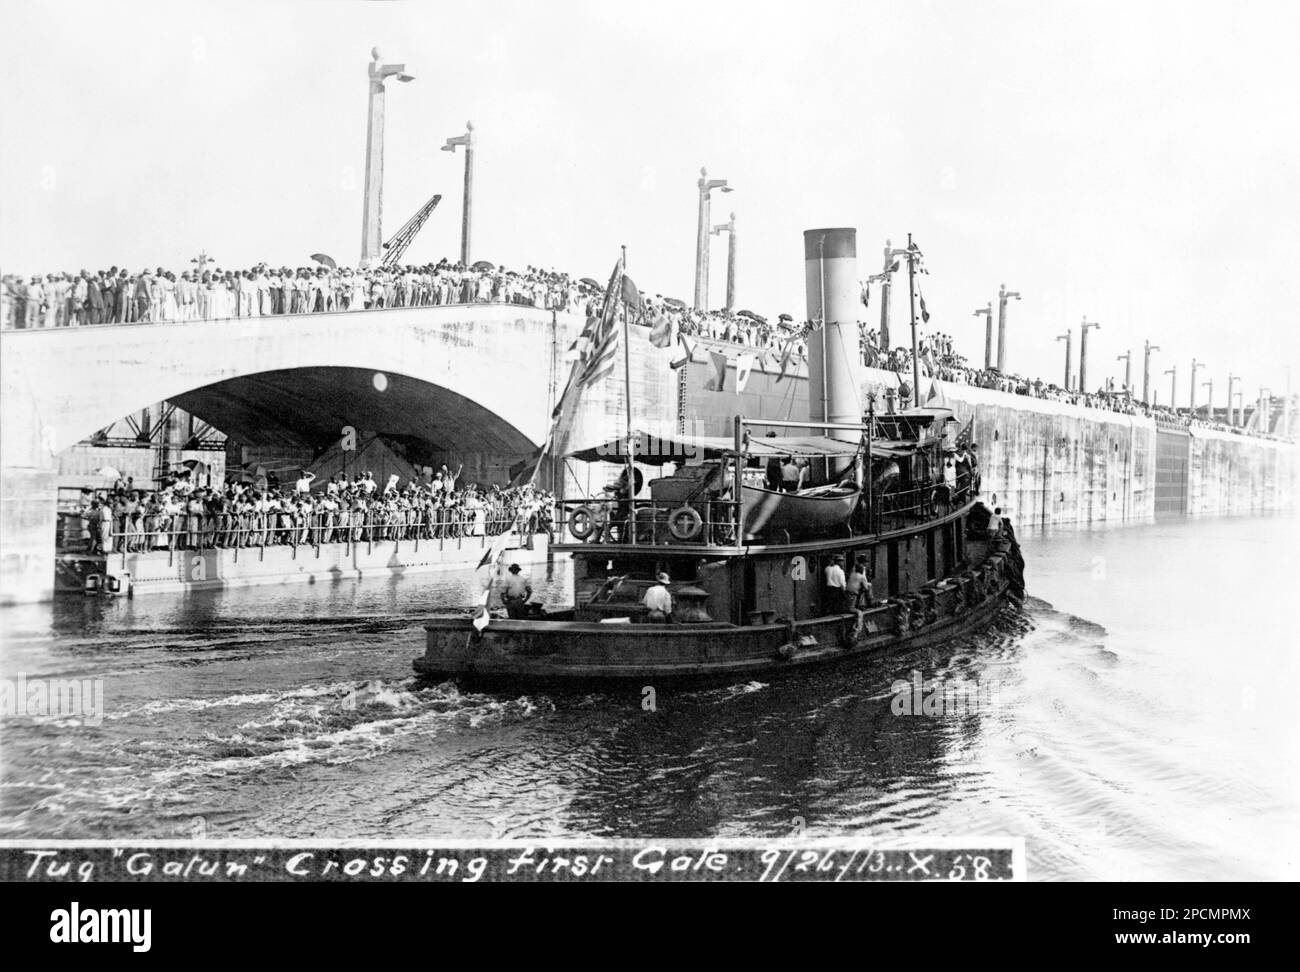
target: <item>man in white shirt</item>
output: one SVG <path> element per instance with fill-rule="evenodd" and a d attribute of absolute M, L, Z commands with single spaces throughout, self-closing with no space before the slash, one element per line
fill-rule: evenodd
<path fill-rule="evenodd" d="M 296 480 L 294 490 L 296 494 L 301 495 L 309 494 L 312 481 L 316 478 L 314 474 L 305 469 L 301 473 L 300 477 Z"/>
<path fill-rule="evenodd" d="M 656 584 L 647 589 L 643 597 L 643 602 L 648 610 L 646 620 L 650 623 L 666 623 L 671 619 L 673 607 L 672 598 L 667 586 L 671 582 L 668 574 L 660 571 L 656 576 Z"/>
<path fill-rule="evenodd" d="M 990 538 L 994 538 L 1000 536 L 1002 532 L 1002 520 L 1003 520 L 1001 508 L 998 506 L 990 517 L 988 524 L 988 533 Z"/>
<path fill-rule="evenodd" d="M 524 619 L 527 615 L 527 603 L 532 594 L 531 582 L 522 575 L 520 563 L 512 563 L 508 569 L 508 573 L 502 584 L 502 601 L 507 610 L 508 617 L 512 619 Z"/>
<path fill-rule="evenodd" d="M 831 563 L 823 570 L 825 594 L 825 608 L 834 614 L 852 609 L 847 605 L 846 588 L 846 579 L 844 569 L 845 557 L 841 554 L 835 554 L 832 558 Z"/>

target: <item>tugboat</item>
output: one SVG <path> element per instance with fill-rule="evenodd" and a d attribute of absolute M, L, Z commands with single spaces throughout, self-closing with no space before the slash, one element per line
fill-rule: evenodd
<path fill-rule="evenodd" d="M 966 462 L 953 473 L 971 426 L 954 435 L 952 410 L 926 407 L 877 415 L 871 395 L 862 411 L 857 360 L 834 349 L 857 346 L 854 230 L 836 229 L 806 232 L 810 319 L 827 321 L 809 341 L 810 420 L 803 422 L 734 418 L 730 437 L 630 435 L 570 454 L 573 459 L 625 463 L 615 498 L 592 497 L 561 503 L 559 525 L 567 539 L 552 549 L 571 555 L 576 603 L 521 618 L 435 617 L 426 624 L 426 653 L 413 662 L 420 676 L 486 685 L 547 684 L 589 688 L 618 683 L 723 683 L 766 677 L 939 643 L 987 626 L 1003 607 L 1024 597 L 1023 560 L 1013 533 L 996 525 L 978 495 L 978 470 Z M 641 498 L 633 462 L 672 470 L 648 483 L 649 499 Z M 782 472 L 797 471 L 790 489 Z"/>

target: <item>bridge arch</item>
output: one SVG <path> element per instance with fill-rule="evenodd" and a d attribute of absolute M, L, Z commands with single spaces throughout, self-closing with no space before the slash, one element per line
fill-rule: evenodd
<path fill-rule="evenodd" d="M 450 305 L 377 311 L 249 318 L 230 321 L 105 326 L 35 332 L 5 332 L 3 377 L 6 405 L 22 403 L 14 410 L 15 446 L 28 430 L 38 434 L 29 457 L 6 456 L 7 465 L 38 466 L 110 422 L 157 401 L 173 401 L 226 432 L 255 441 L 258 423 L 275 416 L 280 432 L 314 436 L 346 414 L 349 426 L 366 421 L 351 413 L 364 405 L 403 435 L 423 420 L 426 441 L 456 443 L 456 427 L 512 453 L 535 449 L 546 437 L 552 404 L 568 371 L 563 353 L 583 325 L 577 316 L 513 305 Z M 382 394 L 367 384 L 376 372 L 388 376 L 392 385 Z M 447 409 L 440 423 L 432 421 L 435 406 Z M 340 407 L 327 408 L 333 396 L 340 396 Z"/>

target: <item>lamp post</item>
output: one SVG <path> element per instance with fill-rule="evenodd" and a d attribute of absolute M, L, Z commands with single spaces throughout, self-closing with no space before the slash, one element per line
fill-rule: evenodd
<path fill-rule="evenodd" d="M 1171 410 L 1175 410 L 1176 394 L 1176 383 L 1177 369 L 1176 364 L 1163 373 L 1171 376 L 1171 391 L 1169 407 Z"/>
<path fill-rule="evenodd" d="M 1116 361 L 1124 360 L 1125 365 L 1124 389 L 1127 394 L 1132 395 L 1131 380 L 1131 365 L 1132 351 L 1130 350 L 1121 355 L 1117 356 Z"/>
<path fill-rule="evenodd" d="M 916 264 L 921 255 L 919 250 L 912 241 L 912 234 L 909 232 L 907 250 L 909 291 L 911 326 L 911 342 L 913 373 L 913 403 L 917 408 L 921 405 L 919 377 L 919 362 L 918 335 L 916 311 L 915 276 Z"/>
<path fill-rule="evenodd" d="M 1260 386 L 1257 409 L 1257 416 L 1256 429 L 1263 434 L 1268 434 L 1271 415 L 1271 388 Z"/>
<path fill-rule="evenodd" d="M 1006 306 L 1008 298 L 1021 299 L 1020 293 L 1007 291 L 1005 284 L 1001 284 L 999 292 L 998 343 L 997 354 L 997 370 L 1001 373 L 1005 373 L 1006 343 Z"/>
<path fill-rule="evenodd" d="M 1234 384 L 1239 380 L 1239 376 L 1236 376 L 1230 373 L 1227 379 L 1227 420 L 1229 425 L 1235 427 L 1237 424 L 1233 405 L 1234 397 Z"/>
<path fill-rule="evenodd" d="M 709 274 L 709 242 L 711 191 L 716 188 L 724 192 L 734 191 L 728 185 L 726 180 L 708 179 L 707 168 L 701 167 L 701 176 L 697 183 L 699 194 L 699 207 L 698 211 L 694 306 L 696 310 L 707 311 Z"/>
<path fill-rule="evenodd" d="M 1236 422 L 1231 421 L 1231 417 L 1234 413 L 1233 401 L 1236 400 L 1237 404 L 1235 414 L 1244 419 L 1244 391 L 1238 391 L 1230 395 L 1229 402 L 1230 424 L 1236 426 Z"/>
<path fill-rule="evenodd" d="M 973 316 L 984 316 L 986 320 L 986 332 L 984 366 L 985 370 L 991 370 L 992 366 L 993 342 L 993 321 L 992 302 L 990 301 L 985 308 L 974 310 Z"/>
<path fill-rule="evenodd" d="M 1189 395 L 1189 416 L 1194 416 L 1196 405 L 1197 371 L 1206 366 L 1202 363 L 1198 363 L 1196 358 L 1192 358 L 1191 369 Z"/>
<path fill-rule="evenodd" d="M 1099 323 L 1088 321 L 1085 314 L 1081 327 L 1081 339 L 1079 373 L 1079 392 L 1087 394 L 1086 372 L 1087 364 L 1087 344 L 1088 330 L 1101 327 Z"/>
<path fill-rule="evenodd" d="M 1152 351 L 1159 350 L 1159 346 L 1153 345 L 1148 340 L 1144 342 L 1143 390 L 1142 400 L 1144 404 L 1154 404 L 1149 397 L 1150 387 L 1149 377 L 1150 375 L 1150 359 Z"/>
<path fill-rule="evenodd" d="M 363 204 L 363 229 L 361 263 L 365 268 L 378 263 L 382 257 L 382 208 L 383 152 L 385 79 L 395 76 L 399 82 L 411 82 L 413 77 L 406 74 L 404 64 L 380 64 L 381 55 L 378 48 L 372 48 L 372 62 L 368 66 L 369 88 L 366 165 Z"/>
<path fill-rule="evenodd" d="M 716 235 L 726 231 L 728 238 L 727 286 L 726 293 L 726 309 L 729 313 L 734 310 L 736 258 L 737 241 L 736 232 L 736 217 L 734 212 L 731 212 L 729 222 L 712 227 L 712 233 Z"/>
<path fill-rule="evenodd" d="M 1057 341 L 1066 340 L 1064 376 L 1064 387 L 1067 392 L 1071 391 L 1071 369 L 1072 347 L 1072 330 L 1067 330 L 1067 332 L 1056 337 Z"/>
<path fill-rule="evenodd" d="M 880 351 L 887 357 L 891 351 L 890 322 L 890 303 L 892 274 L 898 267 L 897 260 L 907 255 L 908 250 L 892 248 L 892 240 L 886 239 L 882 272 L 879 276 L 882 280 L 880 338 Z"/>
<path fill-rule="evenodd" d="M 1207 416 L 1207 420 L 1213 421 L 1213 378 L 1201 383 L 1201 386 L 1208 388 L 1206 407 Z"/>
<path fill-rule="evenodd" d="M 446 139 L 440 150 L 455 153 L 456 146 L 465 146 L 465 152 L 461 252 L 460 261 L 466 268 L 470 266 L 471 254 L 472 200 L 474 145 L 474 131 L 472 121 L 466 121 L 466 134 Z"/>

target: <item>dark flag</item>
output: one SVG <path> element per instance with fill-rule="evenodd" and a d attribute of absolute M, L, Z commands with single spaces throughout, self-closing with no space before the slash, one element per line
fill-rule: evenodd
<path fill-rule="evenodd" d="M 930 319 L 930 315 L 927 309 L 923 294 L 918 294 L 918 298 L 921 310 L 921 315 L 923 322 L 928 323 Z"/>
<path fill-rule="evenodd" d="M 651 324 L 650 342 L 654 347 L 662 349 L 670 347 L 673 343 L 673 329 L 670 321 L 660 310 Z"/>
<path fill-rule="evenodd" d="M 723 354 L 711 351 L 709 352 L 713 370 L 713 374 L 708 378 L 705 384 L 705 390 L 720 392 L 724 391 L 728 358 Z"/>
<path fill-rule="evenodd" d="M 627 305 L 628 321 L 634 321 L 640 317 L 644 309 L 643 303 L 638 289 L 630 277 L 623 275 L 621 284 L 622 300 Z"/>

